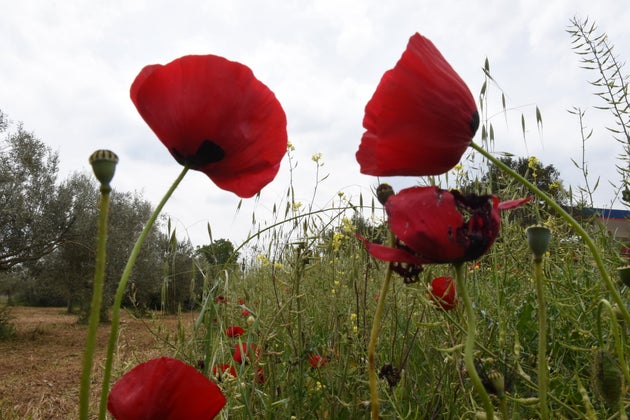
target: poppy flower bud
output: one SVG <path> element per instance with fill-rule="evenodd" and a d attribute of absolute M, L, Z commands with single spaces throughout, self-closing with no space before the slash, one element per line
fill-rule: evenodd
<path fill-rule="evenodd" d="M 622 374 L 618 364 L 611 353 L 607 351 L 597 350 L 595 354 L 592 366 L 592 383 L 597 394 L 605 403 L 610 408 L 616 407 L 621 397 L 623 382 Z"/>
<path fill-rule="evenodd" d="M 110 150 L 97 150 L 90 156 L 89 161 L 93 169 L 95 175 L 101 184 L 101 192 L 106 193 L 111 192 L 110 182 L 113 178 L 115 171 L 115 167 L 119 160 L 118 156 Z"/>
<path fill-rule="evenodd" d="M 501 398 L 503 397 L 505 390 L 505 379 L 504 375 L 500 372 L 495 370 L 493 370 L 487 373 L 487 387 L 489 391 Z"/>
<path fill-rule="evenodd" d="M 630 266 L 625 266 L 617 269 L 620 279 L 621 283 L 629 287 L 630 287 Z"/>
<path fill-rule="evenodd" d="M 390 184 L 384 183 L 378 186 L 376 190 L 376 195 L 379 202 L 384 206 L 387 200 L 390 196 L 395 194 L 394 190 L 393 189 Z"/>
<path fill-rule="evenodd" d="M 544 254 L 547 250 L 551 239 L 551 231 L 546 227 L 539 225 L 534 225 L 536 226 L 531 226 L 526 230 L 530 249 L 534 255 L 535 261 L 541 261 Z"/>

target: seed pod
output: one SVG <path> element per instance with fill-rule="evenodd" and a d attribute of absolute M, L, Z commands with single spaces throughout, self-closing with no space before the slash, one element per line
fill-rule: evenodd
<path fill-rule="evenodd" d="M 623 266 L 625 267 L 620 267 L 617 269 L 621 283 L 628 287 L 630 287 L 630 266 Z"/>
<path fill-rule="evenodd" d="M 610 408 L 614 408 L 618 405 L 622 392 L 623 378 L 622 373 L 618 364 L 614 357 L 610 352 L 602 350 L 597 350 L 594 355 L 592 366 L 592 381 L 594 389 L 599 398 Z"/>
<path fill-rule="evenodd" d="M 529 246 L 536 260 L 542 260 L 542 256 L 544 255 L 548 248 L 551 238 L 551 231 L 546 227 L 538 225 L 530 226 L 526 231 L 527 233 Z"/>
<path fill-rule="evenodd" d="M 393 189 L 389 184 L 383 183 L 378 186 L 376 192 L 377 198 L 379 202 L 384 206 L 386 202 L 389 197 L 395 193 Z"/>
<path fill-rule="evenodd" d="M 109 150 L 97 150 L 90 156 L 89 161 L 97 178 L 101 184 L 101 190 L 104 192 L 108 192 L 112 190 L 109 184 L 113 177 L 115 172 L 115 167 L 119 160 L 116 154 Z"/>

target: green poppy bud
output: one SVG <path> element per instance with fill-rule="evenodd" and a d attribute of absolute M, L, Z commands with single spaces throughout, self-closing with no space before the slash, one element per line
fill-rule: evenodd
<path fill-rule="evenodd" d="M 536 260 L 541 260 L 543 255 L 547 251 L 551 238 L 551 231 L 546 227 L 539 225 L 534 225 L 536 226 L 531 226 L 526 230 L 530 249 L 533 253 Z"/>
<path fill-rule="evenodd" d="M 611 353 L 607 351 L 599 350 L 595 352 L 592 368 L 592 381 L 596 393 L 609 408 L 617 407 L 622 394 L 623 380 L 622 372 L 617 362 Z"/>
<path fill-rule="evenodd" d="M 505 387 L 505 379 L 504 375 L 500 372 L 495 370 L 493 370 L 487 373 L 487 382 L 488 386 L 487 387 L 490 392 L 496 395 L 500 398 L 504 397 Z"/>
<path fill-rule="evenodd" d="M 389 184 L 383 183 L 378 186 L 376 191 L 376 195 L 379 202 L 384 206 L 387 200 L 390 196 L 395 194 L 394 190 L 393 189 Z"/>
<path fill-rule="evenodd" d="M 109 150 L 97 150 L 90 156 L 89 161 L 93 169 L 95 175 L 101 184 L 101 192 L 108 192 L 112 190 L 109 184 L 113 177 L 115 172 L 115 167 L 119 160 L 116 154 Z"/>
<path fill-rule="evenodd" d="M 625 285 L 629 287 L 630 287 L 630 266 L 625 266 L 617 269 L 620 279 L 621 282 Z"/>

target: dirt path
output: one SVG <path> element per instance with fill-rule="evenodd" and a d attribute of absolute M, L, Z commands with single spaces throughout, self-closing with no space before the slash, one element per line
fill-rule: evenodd
<path fill-rule="evenodd" d="M 77 324 L 77 315 L 66 315 L 64 308 L 38 308 L 14 307 L 12 313 L 17 333 L 16 337 L 7 341 L 0 341 L 0 419 L 74 419 L 78 417 L 78 399 L 81 369 L 87 326 Z M 174 336 L 180 322 L 185 326 L 190 326 L 192 315 L 162 317 L 146 320 L 138 320 L 123 312 L 121 319 L 121 333 L 114 362 L 114 376 L 136 364 L 157 356 L 170 354 L 163 344 L 165 338 Z M 99 326 L 97 341 L 96 369 L 93 375 L 91 406 L 97 406 L 102 374 L 100 367 L 104 362 L 110 326 L 106 324 Z"/>

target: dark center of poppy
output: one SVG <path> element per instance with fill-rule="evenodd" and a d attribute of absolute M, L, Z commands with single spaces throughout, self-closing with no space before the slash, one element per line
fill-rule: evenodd
<path fill-rule="evenodd" d="M 478 128 L 480 123 L 480 119 L 479 114 L 477 110 L 473 113 L 471 121 L 469 123 L 471 130 L 472 136 L 474 136 Z"/>
<path fill-rule="evenodd" d="M 171 149 L 171 153 L 175 158 L 177 162 L 183 165 L 187 165 L 192 169 L 199 169 L 211 163 L 217 162 L 221 160 L 225 157 L 225 152 L 219 145 L 209 140 L 204 140 L 197 150 L 193 155 L 185 156 L 176 149 Z"/>

